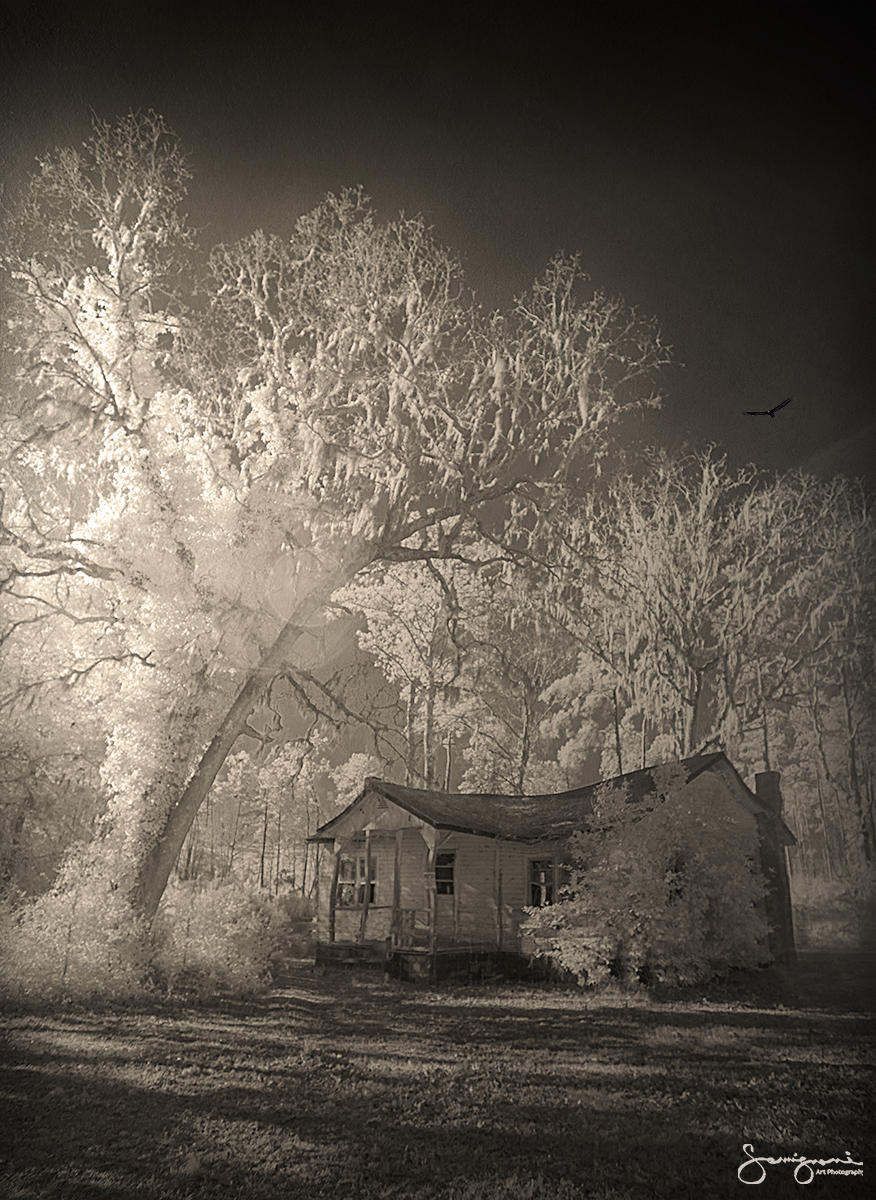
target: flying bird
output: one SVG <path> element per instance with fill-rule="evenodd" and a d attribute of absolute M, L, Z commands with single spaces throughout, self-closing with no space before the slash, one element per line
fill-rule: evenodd
<path fill-rule="evenodd" d="M 766 415 L 772 418 L 774 418 L 777 412 L 790 403 L 793 397 L 789 397 L 769 410 L 746 410 L 744 415 Z"/>

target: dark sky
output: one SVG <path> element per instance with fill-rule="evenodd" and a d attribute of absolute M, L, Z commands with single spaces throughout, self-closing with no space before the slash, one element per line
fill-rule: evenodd
<path fill-rule="evenodd" d="M 470 6 L 469 11 L 414 4 L 392 9 L 377 4 L 289 6 L 285 19 L 257 4 L 223 16 L 188 5 L 17 5 L 0 26 L 0 149 L 10 183 L 44 150 L 87 137 L 91 112 L 107 118 L 148 106 L 162 113 L 183 140 L 196 172 L 188 213 L 207 241 L 229 240 L 261 227 L 282 233 L 328 190 L 362 183 L 383 216 L 421 211 L 460 254 L 484 303 L 497 306 L 525 287 L 556 250 L 579 250 L 594 282 L 658 318 L 679 363 L 664 374 L 667 403 L 641 430 L 650 440 L 716 442 L 737 463 L 873 472 L 876 453 L 871 399 L 873 138 L 872 32 L 855 7 L 810 9 L 798 4 L 724 8 L 693 26 L 680 6 L 578 5 L 573 19 L 556 6 L 531 4 L 526 17 L 512 17 L 512 5 Z M 796 399 L 775 421 L 742 416 L 742 409 L 771 407 L 790 394 Z"/>

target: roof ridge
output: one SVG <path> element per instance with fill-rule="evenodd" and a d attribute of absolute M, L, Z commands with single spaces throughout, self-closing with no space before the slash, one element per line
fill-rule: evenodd
<path fill-rule="evenodd" d="M 520 794 L 484 792 L 456 792 L 433 788 L 419 788 L 374 776 L 365 777 L 363 786 L 379 789 L 384 787 L 424 796 L 456 798 L 475 798 L 479 800 L 523 801 L 571 797 L 595 788 L 659 770 L 664 767 L 682 766 L 696 761 L 700 764 L 698 770 L 692 774 L 691 778 L 720 758 L 726 758 L 724 750 L 702 753 L 662 763 L 653 764 L 601 780 L 597 780 L 558 792 Z"/>

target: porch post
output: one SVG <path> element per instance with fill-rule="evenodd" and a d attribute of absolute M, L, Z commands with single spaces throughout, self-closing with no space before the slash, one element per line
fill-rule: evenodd
<path fill-rule="evenodd" d="M 336 899 L 338 881 L 341 857 L 341 843 L 337 843 L 334 852 L 334 860 L 332 881 L 329 896 L 329 943 L 334 943 L 335 939 L 335 921 Z"/>
<path fill-rule="evenodd" d="M 454 940 L 458 943 L 460 930 L 459 912 L 460 884 L 456 868 L 456 860 L 454 860 L 453 883 L 453 930 Z"/>
<path fill-rule="evenodd" d="M 371 855 L 371 838 L 372 834 L 370 829 L 365 830 L 365 877 L 363 902 L 358 939 L 360 943 L 365 940 L 368 912 L 369 911 L 372 868 Z"/>
<path fill-rule="evenodd" d="M 401 862 L 403 829 L 396 830 L 395 840 L 392 913 L 391 920 L 391 940 L 393 945 L 399 944 L 401 940 Z"/>
<path fill-rule="evenodd" d="M 503 938 L 503 898 L 501 852 L 501 841 L 497 839 L 495 844 L 494 865 L 494 886 L 496 905 L 497 933 L 497 946 L 501 950 Z"/>
<path fill-rule="evenodd" d="M 425 877 L 425 886 L 428 911 L 429 943 L 430 953 L 434 953 L 436 940 L 437 914 L 437 907 L 435 869 L 438 834 L 436 830 L 425 826 L 421 831 L 427 847 L 427 855 Z"/>

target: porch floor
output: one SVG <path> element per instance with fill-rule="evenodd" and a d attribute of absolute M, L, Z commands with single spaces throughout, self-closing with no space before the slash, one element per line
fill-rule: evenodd
<path fill-rule="evenodd" d="M 474 982 L 496 977 L 533 979 L 542 977 L 549 973 L 550 967 L 546 960 L 534 959 L 518 951 L 480 945 L 438 944 L 433 951 L 423 947 L 389 947 L 386 941 L 358 943 L 320 943 L 316 949 L 316 964 L 323 966 L 353 967 L 358 966 L 383 969 L 386 973 L 396 978 L 432 983 L 450 979 Z"/>

